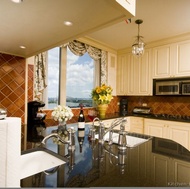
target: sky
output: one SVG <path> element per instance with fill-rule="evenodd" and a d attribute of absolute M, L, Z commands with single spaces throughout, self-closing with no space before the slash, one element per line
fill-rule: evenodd
<path fill-rule="evenodd" d="M 93 61 L 87 53 L 84 55 L 80 57 L 73 54 L 72 52 L 68 51 L 67 58 L 67 90 L 66 88 L 67 93 L 66 96 L 68 97 L 83 98 L 90 98 L 90 94 L 93 87 L 93 75 L 94 65 Z M 58 92 L 59 70 L 59 48 L 54 48 L 49 51 L 48 60 L 48 97 L 56 97 L 58 96 Z"/>

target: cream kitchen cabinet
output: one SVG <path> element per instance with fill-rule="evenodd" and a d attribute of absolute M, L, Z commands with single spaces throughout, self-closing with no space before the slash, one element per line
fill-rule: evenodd
<path fill-rule="evenodd" d="M 129 121 L 130 128 L 130 132 L 138 133 L 143 134 L 144 132 L 144 118 L 140 117 L 129 117 L 128 121 Z"/>
<path fill-rule="evenodd" d="M 128 74 L 127 71 L 127 58 L 128 58 L 127 54 L 123 54 L 125 55 L 120 55 L 118 56 L 117 71 L 117 95 L 127 95 L 127 87 L 128 83 L 126 82 L 128 81 L 127 77 L 128 79 L 127 74 Z"/>
<path fill-rule="evenodd" d="M 170 139 L 180 144 L 186 148 L 190 150 L 190 130 L 189 123 L 178 122 L 174 121 L 157 120 L 151 119 L 146 119 L 148 118 L 144 119 L 144 134 L 145 134 L 158 137 Z"/>
<path fill-rule="evenodd" d="M 114 95 L 112 96 L 116 96 L 116 77 L 117 61 L 117 55 L 112 53 L 108 52 L 108 56 L 107 63 L 108 61 L 107 70 L 107 84 L 111 86 L 113 90 L 112 94 Z"/>
<path fill-rule="evenodd" d="M 173 159 L 173 170 L 172 170 L 174 173 L 174 180 L 173 184 L 171 181 L 170 186 L 185 187 L 189 187 L 190 185 L 189 180 L 190 182 L 190 174 L 189 170 L 190 166 L 190 162 L 188 161 L 184 161 L 177 159 Z"/>
<path fill-rule="evenodd" d="M 172 140 L 177 142 L 186 148 L 190 150 L 190 130 L 189 123 L 185 123 L 179 122 L 181 123 L 177 122 L 169 121 L 167 125 L 168 129 L 168 138 Z"/>
<path fill-rule="evenodd" d="M 189 187 L 190 176 L 190 172 L 189 171 L 190 165 L 189 161 L 184 161 L 179 159 L 173 158 L 159 154 L 155 153 L 152 153 L 151 164 L 151 176 L 152 176 L 151 180 L 152 180 L 154 184 L 155 182 L 157 187 L 160 187 L 168 185 L 168 187 Z M 163 176 L 161 177 L 157 177 L 161 175 Z"/>
<path fill-rule="evenodd" d="M 152 119 L 144 119 L 144 134 L 145 134 L 157 137 L 166 138 L 167 136 L 167 129 L 165 125 L 165 121 Z"/>
<path fill-rule="evenodd" d="M 134 96 L 138 95 L 139 96 L 143 95 L 149 96 L 147 95 L 152 95 L 152 84 L 151 69 L 150 50 L 146 50 L 144 54 L 141 58 L 137 58 L 132 55 L 133 54 L 129 55 L 132 57 L 128 58 L 128 60 L 127 64 L 128 78 L 127 95 Z"/>
<path fill-rule="evenodd" d="M 169 77 L 173 78 L 183 76 L 190 76 L 190 58 L 189 54 L 190 50 L 190 40 L 186 41 L 171 44 L 160 46 L 153 48 L 153 78 L 169 78 Z"/>
<path fill-rule="evenodd" d="M 131 96 L 142 95 L 152 95 L 152 82 L 151 73 L 150 54 L 150 50 L 146 50 L 144 55 L 140 58 L 138 58 L 134 57 L 131 53 L 127 53 L 124 55 L 118 55 L 118 60 L 117 79 L 117 95 L 127 95 Z"/>
<path fill-rule="evenodd" d="M 171 158 L 163 155 L 152 153 L 151 162 L 151 180 L 155 185 L 155 187 L 160 187 L 169 185 L 167 184 L 169 183 L 173 183 L 174 181 L 174 179 L 172 173 L 174 173 L 170 170 L 172 170 L 172 163 Z M 162 175 L 162 177 L 159 176 Z"/>
<path fill-rule="evenodd" d="M 163 45 L 165 46 L 161 46 L 153 48 L 153 78 L 164 78 L 172 76 L 171 74 L 172 72 L 171 68 L 172 63 L 171 56 L 171 45 Z"/>
<path fill-rule="evenodd" d="M 188 76 L 189 78 L 190 74 L 190 53 L 189 55 L 190 51 L 190 40 L 181 42 L 175 44 L 175 50 L 174 54 L 176 54 L 176 62 L 175 71 L 174 69 L 175 76 Z"/>

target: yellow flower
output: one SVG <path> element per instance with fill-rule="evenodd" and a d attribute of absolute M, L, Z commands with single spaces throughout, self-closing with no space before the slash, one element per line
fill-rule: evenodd
<path fill-rule="evenodd" d="M 112 88 L 111 87 L 107 87 L 106 91 L 109 93 L 113 92 L 112 91 Z"/>
<path fill-rule="evenodd" d="M 109 104 L 113 98 L 112 95 L 112 93 L 113 89 L 111 87 L 104 84 L 101 84 L 103 85 L 94 88 L 91 93 L 91 96 L 94 101 L 95 102 L 97 103 L 95 104 Z"/>
<path fill-rule="evenodd" d="M 106 91 L 106 87 L 107 88 L 105 84 L 104 83 L 101 87 L 102 92 L 103 91 Z"/>
<path fill-rule="evenodd" d="M 111 101 L 113 99 L 112 95 L 108 94 L 106 97 L 106 99 L 107 101 Z"/>
<path fill-rule="evenodd" d="M 106 101 L 106 96 L 102 95 L 100 95 L 99 98 L 99 100 L 103 102 L 105 99 Z"/>
<path fill-rule="evenodd" d="M 97 94 L 101 93 L 101 88 L 97 87 L 96 89 L 96 93 L 99 93 Z"/>

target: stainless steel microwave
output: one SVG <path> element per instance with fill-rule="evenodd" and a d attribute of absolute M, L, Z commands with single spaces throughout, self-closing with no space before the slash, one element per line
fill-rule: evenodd
<path fill-rule="evenodd" d="M 153 91 L 154 95 L 190 95 L 190 79 L 178 79 L 168 80 L 170 79 L 164 80 L 158 80 L 154 79 L 153 82 Z"/>
<path fill-rule="evenodd" d="M 182 95 L 190 95 L 190 81 L 184 81 L 186 82 L 182 82 L 181 85 L 182 91 Z"/>

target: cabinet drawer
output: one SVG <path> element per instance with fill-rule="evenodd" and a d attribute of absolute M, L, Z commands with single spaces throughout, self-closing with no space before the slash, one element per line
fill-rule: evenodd
<path fill-rule="evenodd" d="M 132 124 L 136 124 L 140 125 L 138 124 L 143 125 L 143 119 L 145 118 L 138 118 L 134 117 L 136 118 L 132 117 L 130 119 L 130 123 Z"/>

